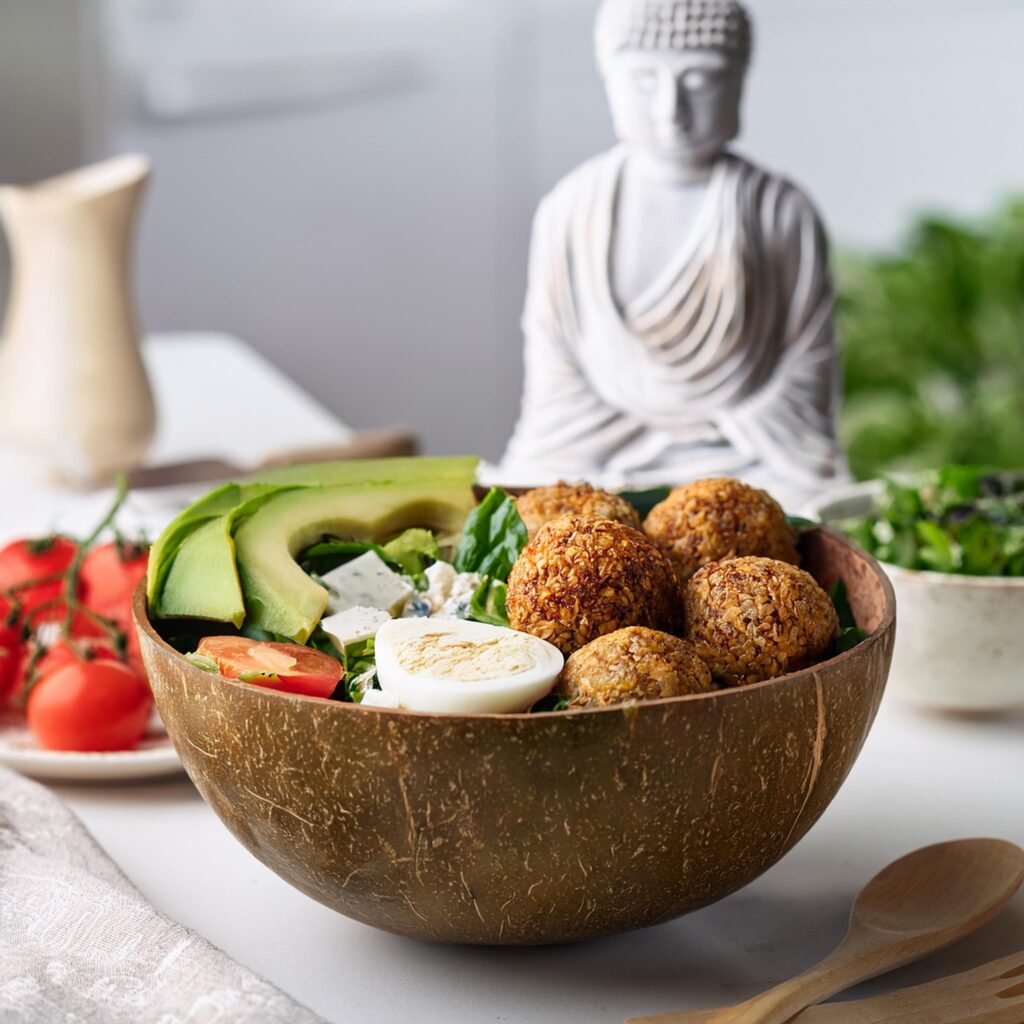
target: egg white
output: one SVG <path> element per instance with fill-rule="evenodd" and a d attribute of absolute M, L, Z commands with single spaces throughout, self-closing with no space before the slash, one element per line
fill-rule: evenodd
<path fill-rule="evenodd" d="M 375 647 L 377 674 L 382 689 L 397 696 L 401 707 L 408 710 L 442 713 L 514 713 L 528 710 L 535 702 L 551 692 L 564 664 L 563 656 L 556 647 L 539 638 L 502 627 L 462 620 L 435 618 L 421 619 L 396 619 L 382 625 L 376 634 Z M 424 671 L 409 671 L 400 663 L 399 654 L 404 644 L 428 634 L 443 633 L 468 643 L 490 641 L 507 637 L 525 641 L 534 663 L 524 671 L 482 680 L 461 680 Z"/>

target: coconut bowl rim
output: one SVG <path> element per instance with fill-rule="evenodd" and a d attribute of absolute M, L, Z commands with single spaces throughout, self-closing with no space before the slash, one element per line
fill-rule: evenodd
<path fill-rule="evenodd" d="M 576 720 L 582 715 L 639 713 L 649 709 L 694 702 L 733 699 L 740 699 L 746 694 L 772 687 L 784 686 L 818 674 L 862 655 L 868 648 L 880 642 L 895 627 L 896 601 L 893 585 L 879 560 L 824 523 L 807 528 L 804 533 L 820 532 L 861 557 L 882 589 L 884 604 L 881 622 L 856 646 L 833 657 L 787 674 L 744 686 L 726 687 L 706 692 L 652 700 L 542 712 L 484 713 L 423 712 L 399 708 L 364 707 L 349 702 L 286 692 L 226 677 L 218 677 L 222 682 L 240 690 L 257 690 L 271 699 L 334 708 L 333 714 L 375 713 L 404 718 L 482 722 L 486 721 L 549 722 L 554 718 Z M 191 671 L 206 677 L 213 675 L 190 663 L 158 633 L 149 616 L 144 577 L 133 594 L 132 611 L 135 627 L 166 652 L 174 656 Z"/>

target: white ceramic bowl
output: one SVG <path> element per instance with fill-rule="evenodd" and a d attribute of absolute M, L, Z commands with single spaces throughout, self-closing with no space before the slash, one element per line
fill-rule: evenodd
<path fill-rule="evenodd" d="M 1024 578 L 974 577 L 910 570 L 882 562 L 896 592 L 898 621 L 896 642 L 889 691 L 920 706 L 959 712 L 993 712 L 1024 705 Z M 803 514 L 826 523 L 866 514 L 883 487 L 877 481 L 834 490 L 807 505 Z"/>

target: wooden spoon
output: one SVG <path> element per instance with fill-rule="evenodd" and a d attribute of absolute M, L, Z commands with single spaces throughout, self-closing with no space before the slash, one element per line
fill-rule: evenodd
<path fill-rule="evenodd" d="M 892 863 L 867 884 L 855 901 L 847 934 L 837 949 L 814 968 L 748 1002 L 699 1018 L 711 1024 L 784 1024 L 801 1011 L 856 984 L 916 960 L 978 929 L 1004 908 L 1024 881 L 1024 851 L 1014 844 L 992 839 L 952 841 L 921 849 Z M 684 1015 L 664 1015 L 663 1021 L 679 1024 L 688 1018 Z"/>
<path fill-rule="evenodd" d="M 865 999 L 812 1006 L 797 1015 L 792 1024 L 952 1024 L 1024 1024 L 1024 951 L 970 970 L 901 990 Z M 710 1024 L 717 1010 L 698 1010 L 662 1015 L 630 1018 L 628 1024 Z"/>

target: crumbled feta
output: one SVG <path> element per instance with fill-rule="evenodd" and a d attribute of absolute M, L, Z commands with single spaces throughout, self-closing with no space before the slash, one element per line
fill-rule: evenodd
<path fill-rule="evenodd" d="M 451 564 L 439 561 L 430 566 L 425 573 L 428 584 L 427 590 L 411 599 L 403 610 L 403 617 L 444 616 L 454 618 L 465 618 L 473 595 L 480 584 L 481 578 L 475 573 L 458 573 Z"/>
<path fill-rule="evenodd" d="M 446 562 L 437 561 L 424 571 L 429 585 L 424 595 L 430 606 L 432 615 L 441 611 L 454 583 L 458 576 L 454 566 Z"/>
<path fill-rule="evenodd" d="M 391 618 L 390 612 L 374 607 L 354 607 L 324 618 L 321 623 L 321 627 L 335 642 L 340 650 L 344 650 L 348 645 L 367 640 L 374 636 L 382 624 Z"/>
<path fill-rule="evenodd" d="M 394 709 L 400 708 L 399 698 L 393 693 L 380 690 L 369 690 L 364 693 L 360 702 L 360 706 Z"/>
<path fill-rule="evenodd" d="M 375 551 L 370 551 L 323 575 L 320 580 L 329 592 L 328 611 L 335 614 L 354 608 L 370 608 L 381 609 L 393 614 L 400 612 L 408 599 L 414 592 L 413 586 L 404 578 L 391 570 Z"/>
<path fill-rule="evenodd" d="M 469 605 L 475 592 L 479 587 L 482 581 L 480 575 L 473 573 L 461 573 L 456 578 L 441 611 L 442 615 L 454 618 L 467 618 L 469 611 Z"/>

